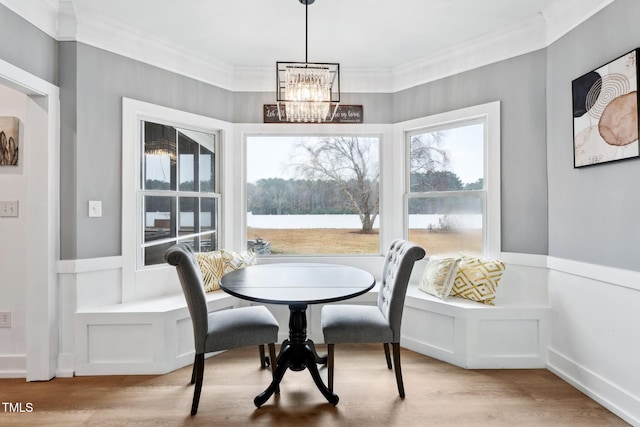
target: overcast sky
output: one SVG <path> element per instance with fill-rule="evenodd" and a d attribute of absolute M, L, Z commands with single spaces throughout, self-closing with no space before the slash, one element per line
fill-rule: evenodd
<path fill-rule="evenodd" d="M 302 137 L 262 136 L 248 136 L 247 141 L 246 157 L 247 165 L 247 182 L 256 183 L 258 179 L 271 178 L 281 178 L 285 179 L 294 178 L 294 168 L 286 168 L 286 164 L 290 159 L 295 145 Z M 445 149 L 449 147 L 450 161 L 450 170 L 458 175 L 463 183 L 473 183 L 483 176 L 483 168 L 482 125 L 473 125 L 445 131 L 441 147 Z"/>

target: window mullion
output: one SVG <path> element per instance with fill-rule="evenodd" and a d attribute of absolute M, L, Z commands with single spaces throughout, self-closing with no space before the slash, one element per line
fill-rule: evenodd
<path fill-rule="evenodd" d="M 431 192 L 409 193 L 407 195 L 408 198 L 425 198 L 450 197 L 454 196 L 458 197 L 469 196 L 482 195 L 486 192 L 483 190 L 459 190 L 455 191 L 435 191 Z"/>
<path fill-rule="evenodd" d="M 143 121 L 141 136 L 141 184 L 138 188 L 141 209 L 140 216 L 142 223 L 139 247 L 143 250 L 141 267 L 163 262 L 162 255 L 167 247 L 179 241 L 183 241 L 193 245 L 194 250 L 198 251 L 202 250 L 200 238 L 204 236 L 217 236 L 217 228 L 202 230 L 202 199 L 216 199 L 215 209 L 219 208 L 220 194 L 211 191 L 201 192 L 200 181 L 200 153 L 204 146 L 211 155 L 211 170 L 217 170 L 214 153 L 218 151 L 215 144 L 216 136 L 206 132 L 179 128 L 173 125 Z M 148 128 L 154 131 L 148 139 L 145 130 Z M 217 242 L 212 239 L 208 246 L 217 246 Z M 219 216 L 216 211 L 213 216 Z"/>

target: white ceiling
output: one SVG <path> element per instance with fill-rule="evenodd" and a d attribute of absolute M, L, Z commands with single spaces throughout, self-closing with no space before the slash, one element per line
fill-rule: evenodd
<path fill-rule="evenodd" d="M 340 62 L 343 92 L 393 92 L 545 47 L 615 0 L 316 0 L 308 9 L 308 62 Z M 305 6 L 298 0 L 0 0 L 3 4 L 58 40 L 75 40 L 235 91 L 273 91 L 276 61 L 305 61 Z"/>
<path fill-rule="evenodd" d="M 310 62 L 338 62 L 346 68 L 392 68 L 451 48 L 479 37 L 523 23 L 535 17 L 556 0 L 316 0 L 308 9 L 308 58 Z M 305 6 L 296 0 L 73 0 L 77 15 L 81 18 L 89 17 L 116 22 L 155 41 L 215 59 L 222 63 L 235 67 L 272 67 L 276 61 L 303 61 L 305 57 Z"/>

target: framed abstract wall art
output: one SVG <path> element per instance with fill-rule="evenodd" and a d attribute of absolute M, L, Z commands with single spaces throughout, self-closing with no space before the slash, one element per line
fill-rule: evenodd
<path fill-rule="evenodd" d="M 16 117 L 0 117 L 0 166 L 14 166 L 18 165 L 19 130 L 19 119 Z"/>
<path fill-rule="evenodd" d="M 639 129 L 638 124 L 638 48 L 572 81 L 574 149 L 574 168 L 604 163 L 631 158 L 640 157 L 640 146 L 638 140 Z"/>

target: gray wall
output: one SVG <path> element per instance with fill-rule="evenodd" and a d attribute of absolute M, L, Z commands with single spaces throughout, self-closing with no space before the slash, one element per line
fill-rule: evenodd
<path fill-rule="evenodd" d="M 546 131 L 546 101 L 545 94 L 546 54 L 544 50 L 535 52 L 392 94 L 343 94 L 342 103 L 363 104 L 365 123 L 394 123 L 489 102 L 500 100 L 502 107 L 502 163 L 502 251 L 546 255 L 548 249 L 547 220 Z M 274 93 L 235 93 L 234 98 L 234 123 L 254 123 L 262 121 L 262 103 L 273 103 Z"/>
<path fill-rule="evenodd" d="M 61 47 L 61 76 L 76 76 L 75 82 L 62 79 L 64 131 L 62 137 L 62 180 L 63 184 L 62 223 L 62 259 L 88 258 L 119 255 L 121 242 L 121 97 L 125 96 L 237 123 L 262 121 L 262 104 L 272 102 L 273 96 L 268 93 L 233 93 L 89 46 L 74 42 L 62 42 Z M 343 103 L 363 104 L 366 123 L 390 123 L 496 100 L 502 100 L 502 187 L 503 251 L 546 254 L 547 242 L 544 88 L 545 53 L 540 51 L 394 94 L 344 94 Z M 87 218 L 87 200 L 103 200 L 103 218 Z M 77 120 L 76 134 L 66 124 Z"/>
<path fill-rule="evenodd" d="M 234 93 L 77 42 L 56 42 L 0 5 L 2 32 L 17 35 L 0 38 L 0 57 L 59 85 L 61 91 L 61 259 L 77 259 L 120 255 L 121 249 L 121 97 L 128 97 L 237 123 L 262 122 L 262 104 L 273 102 L 273 93 Z M 502 247 L 503 251 L 547 254 L 547 204 L 545 126 L 545 82 L 546 62 L 545 51 L 539 51 L 393 94 L 343 94 L 342 103 L 363 104 L 365 123 L 391 123 L 497 100 L 502 101 Z M 103 218 L 88 218 L 86 214 L 88 200 L 103 200 Z"/>
<path fill-rule="evenodd" d="M 61 65 L 60 82 L 60 176 L 60 204 L 61 216 L 60 227 L 62 259 L 73 259 L 77 251 L 76 232 L 76 189 L 77 175 L 76 166 L 77 160 L 76 156 L 77 136 L 77 74 L 76 70 L 77 56 L 77 43 L 60 43 L 59 60 Z"/>
<path fill-rule="evenodd" d="M 58 85 L 58 59 L 57 42 L 46 34 L 17 15 L 5 6 L 0 4 L 0 58 L 54 85 Z"/>
<path fill-rule="evenodd" d="M 362 103 L 365 107 L 365 121 L 369 123 L 396 122 L 495 100 L 502 102 L 502 251 L 542 254 L 636 270 L 640 229 L 636 224 L 640 211 L 640 199 L 632 197 L 640 174 L 639 161 L 635 160 L 573 170 L 572 159 L 571 80 L 636 47 L 640 32 L 634 17 L 640 16 L 640 4 L 633 0 L 618 0 L 546 49 L 511 59 L 393 94 L 346 94 L 344 103 Z M 77 142 L 69 129 L 63 137 L 63 198 L 71 203 L 63 203 L 62 227 L 63 231 L 62 253 L 64 259 L 120 255 L 121 173 L 120 169 L 121 97 L 126 96 L 234 122 L 261 122 L 261 104 L 271 101 L 270 93 L 233 93 L 82 44 L 60 42 L 61 89 L 76 100 L 75 109 L 64 103 L 63 122 L 71 123 L 77 114 Z M 86 218 L 86 201 L 94 198 L 103 200 L 104 217 L 98 220 Z M 65 49 L 77 49 L 76 59 Z M 0 7 L 3 17 L 10 13 Z M 0 51 L 4 59 L 12 56 Z M 30 41 L 39 47 L 41 41 Z"/>
<path fill-rule="evenodd" d="M 397 122 L 499 100 L 501 104 L 501 123 L 502 251 L 520 253 L 547 254 L 547 206 L 545 88 L 546 59 L 544 50 L 534 52 L 396 93 L 393 99 L 393 121 Z"/>
<path fill-rule="evenodd" d="M 233 94 L 228 91 L 84 44 L 75 42 L 60 42 L 60 56 L 65 60 L 60 63 L 61 85 L 61 119 L 64 125 L 61 136 L 62 153 L 61 158 L 61 206 L 61 259 L 80 259 L 121 255 L 121 187 L 122 96 L 228 121 L 233 121 Z M 103 214 L 102 218 L 88 218 L 87 213 L 88 200 L 103 200 Z M 73 122 L 77 123 L 74 135 Z M 75 80 L 66 78 L 75 75 Z"/>
<path fill-rule="evenodd" d="M 573 140 L 571 86 L 572 80 L 640 46 L 640 3 L 636 0 L 618 0 L 559 40 L 548 48 L 547 95 L 549 203 L 549 255 L 562 258 L 632 270 L 640 272 L 640 198 L 637 193 L 640 180 L 640 158 L 576 169 L 573 168 Z"/>

